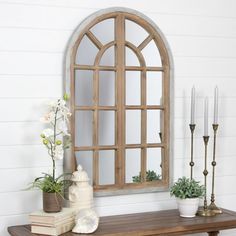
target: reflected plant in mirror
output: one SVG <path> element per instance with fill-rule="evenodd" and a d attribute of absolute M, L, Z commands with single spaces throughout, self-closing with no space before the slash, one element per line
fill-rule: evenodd
<path fill-rule="evenodd" d="M 161 175 L 157 174 L 156 172 L 152 170 L 148 170 L 147 172 L 146 170 L 146 182 L 161 180 Z M 139 175 L 135 176 L 132 177 L 134 183 L 138 183 L 141 182 L 141 173 L 140 171 Z"/>

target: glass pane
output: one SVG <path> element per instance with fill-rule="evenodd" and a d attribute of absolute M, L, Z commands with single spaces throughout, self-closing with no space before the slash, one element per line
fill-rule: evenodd
<path fill-rule="evenodd" d="M 140 64 L 137 56 L 136 55 L 130 48 L 126 47 L 125 50 L 126 55 L 125 56 L 125 62 L 126 66 L 140 66 Z"/>
<path fill-rule="evenodd" d="M 113 111 L 99 111 L 99 145 L 114 145 L 115 129 L 115 112 Z"/>
<path fill-rule="evenodd" d="M 93 127 L 93 112 L 91 111 L 77 111 L 75 114 L 75 145 L 78 146 L 90 146 L 92 145 Z"/>
<path fill-rule="evenodd" d="M 139 110 L 126 110 L 126 144 L 140 144 L 141 140 L 141 111 Z"/>
<path fill-rule="evenodd" d="M 162 66 L 162 64 L 160 54 L 158 49 L 154 41 L 152 41 L 154 40 L 150 41 L 148 45 L 142 50 L 142 53 L 144 57 L 146 64 L 146 66 Z"/>
<path fill-rule="evenodd" d="M 114 46 L 112 46 L 108 48 L 104 53 L 101 59 L 99 64 L 105 66 L 114 66 L 115 56 Z"/>
<path fill-rule="evenodd" d="M 125 169 L 125 175 L 126 183 L 136 183 L 140 182 L 141 160 L 141 156 L 140 158 L 141 152 L 141 150 L 139 149 L 126 149 Z"/>
<path fill-rule="evenodd" d="M 141 78 L 141 72 L 137 71 L 126 71 L 126 79 L 125 77 L 126 85 L 125 84 L 126 92 L 126 105 L 140 105 L 141 103 L 141 81 L 140 76 Z"/>
<path fill-rule="evenodd" d="M 104 20 L 98 23 L 89 30 L 97 37 L 97 38 L 102 44 L 106 44 L 110 42 L 110 41 L 114 41 L 114 19 L 106 19 L 108 20 Z"/>
<path fill-rule="evenodd" d="M 76 64 L 87 65 L 93 65 L 95 60 L 95 58 L 98 52 L 98 49 L 93 43 L 87 36 L 84 36 L 81 41 L 78 48 L 76 55 Z"/>
<path fill-rule="evenodd" d="M 76 70 L 75 75 L 75 102 L 76 106 L 92 106 L 93 104 L 93 73 L 92 71 L 80 70 Z"/>
<path fill-rule="evenodd" d="M 163 118 L 163 111 L 157 110 L 147 110 L 147 142 L 150 143 L 161 143 L 161 141 L 160 134 L 161 136 L 161 131 L 160 127 L 162 127 L 161 124 L 161 122 L 164 122 Z"/>
<path fill-rule="evenodd" d="M 126 41 L 128 41 L 132 43 L 133 44 L 138 47 L 145 39 L 149 35 L 146 30 L 139 25 L 135 23 L 134 22 L 129 20 L 125 20 L 125 30 L 126 28 L 125 35 Z"/>
<path fill-rule="evenodd" d="M 163 178 L 161 177 L 162 173 L 161 162 L 162 158 L 161 157 L 162 153 L 162 149 L 160 148 L 148 148 L 147 151 L 147 174 L 146 179 L 149 181 L 157 180 Z"/>
<path fill-rule="evenodd" d="M 93 180 L 93 152 L 91 151 L 80 151 L 75 153 L 76 157 L 76 161 L 77 165 L 81 165 L 83 168 L 87 173 L 90 180 L 90 184 L 92 184 Z"/>
<path fill-rule="evenodd" d="M 99 185 L 115 184 L 115 154 L 114 150 L 101 150 L 103 151 L 99 151 Z"/>
<path fill-rule="evenodd" d="M 99 74 L 99 105 L 102 106 L 114 106 L 115 104 L 115 72 L 109 71 L 100 71 Z"/>
<path fill-rule="evenodd" d="M 162 73 L 160 72 L 147 72 L 147 104 L 150 105 L 159 105 L 161 104 L 162 92 Z"/>

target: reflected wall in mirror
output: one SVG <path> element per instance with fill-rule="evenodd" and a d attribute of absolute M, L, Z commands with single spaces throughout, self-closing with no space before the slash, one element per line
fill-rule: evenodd
<path fill-rule="evenodd" d="M 73 114 L 71 122 L 72 136 L 72 154 L 75 158 L 74 167 L 80 163 L 88 173 L 96 193 L 109 194 L 145 191 L 152 191 L 167 188 L 169 183 L 169 147 L 170 141 L 169 130 L 170 90 L 169 86 L 170 76 L 170 67 L 169 56 L 163 39 L 156 26 L 135 14 L 120 10 L 99 15 L 90 21 L 86 20 L 87 24 L 79 32 L 71 50 L 70 65 L 70 79 L 71 109 Z"/>

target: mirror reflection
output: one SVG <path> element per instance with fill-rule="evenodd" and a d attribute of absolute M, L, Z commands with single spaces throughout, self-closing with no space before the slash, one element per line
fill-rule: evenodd
<path fill-rule="evenodd" d="M 76 61 L 75 59 L 76 64 L 85 65 L 93 65 L 95 60 L 95 58 L 99 50 L 98 49 L 92 41 L 85 35 L 82 39 L 79 46 L 77 50 L 76 57 Z M 82 55 L 87 55 L 85 56 L 80 56 Z"/>
<path fill-rule="evenodd" d="M 125 159 L 126 167 L 126 173 L 125 171 L 126 177 L 126 183 L 133 183 L 137 182 L 137 180 L 136 176 L 139 175 L 139 174 L 141 170 L 141 149 L 126 149 L 126 155 Z"/>
<path fill-rule="evenodd" d="M 77 70 L 75 73 L 75 102 L 76 106 L 92 106 L 93 104 L 93 73 L 92 71 L 84 70 Z"/>
<path fill-rule="evenodd" d="M 125 83 L 126 93 L 126 105 L 140 105 L 141 103 L 141 72 L 139 71 L 126 71 Z"/>
<path fill-rule="evenodd" d="M 114 184 L 115 182 L 115 155 L 114 150 L 102 150 L 104 151 L 99 151 L 99 184 L 101 185 Z"/>

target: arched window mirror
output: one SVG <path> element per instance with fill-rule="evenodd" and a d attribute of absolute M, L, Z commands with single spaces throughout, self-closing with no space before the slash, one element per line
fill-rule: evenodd
<path fill-rule="evenodd" d="M 66 58 L 66 87 L 71 96 L 70 106 L 73 115 L 71 121 L 72 143 L 71 153 L 72 159 L 72 169 L 80 163 L 88 173 L 92 183 L 97 194 L 126 193 L 157 190 L 167 188 L 169 183 L 170 116 L 170 61 L 167 49 L 163 39 L 155 26 L 141 16 L 127 10 L 116 10 L 111 12 L 100 14 L 87 19 L 82 23 L 72 38 L 68 50 Z"/>

